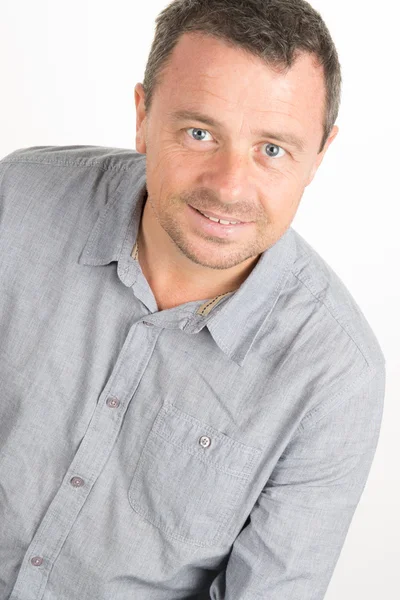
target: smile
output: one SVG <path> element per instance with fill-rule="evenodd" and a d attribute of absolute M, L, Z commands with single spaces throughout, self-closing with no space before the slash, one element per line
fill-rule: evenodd
<path fill-rule="evenodd" d="M 204 234 L 227 241 L 230 240 L 240 239 L 243 234 L 249 227 L 253 226 L 253 223 L 249 222 L 232 221 L 220 218 L 209 213 L 205 214 L 191 206 L 187 205 L 189 220 L 197 230 L 203 231 Z"/>
<path fill-rule="evenodd" d="M 201 214 L 210 220 L 224 225 L 234 225 L 242 223 L 241 221 L 231 221 L 220 218 L 217 218 L 213 216 L 207 214 L 197 209 L 194 210 L 196 210 Z"/>

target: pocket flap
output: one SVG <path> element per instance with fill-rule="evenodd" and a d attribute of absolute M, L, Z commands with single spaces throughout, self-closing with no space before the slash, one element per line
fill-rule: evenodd
<path fill-rule="evenodd" d="M 216 469 L 229 475 L 246 479 L 251 475 L 255 461 L 260 454 L 261 450 L 245 445 L 233 439 L 211 426 L 179 410 L 172 403 L 165 403 L 159 412 L 153 426 L 153 432 L 172 444 L 182 449 Z"/>

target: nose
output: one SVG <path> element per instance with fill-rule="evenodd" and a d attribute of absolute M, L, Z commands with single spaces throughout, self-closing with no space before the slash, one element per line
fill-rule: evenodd
<path fill-rule="evenodd" d="M 228 204 L 243 201 L 251 204 L 255 199 L 255 193 L 254 176 L 252 172 L 251 157 L 242 152 L 237 150 L 230 149 L 216 152 L 207 163 L 203 173 L 201 182 L 203 186 L 214 191 L 221 201 Z"/>

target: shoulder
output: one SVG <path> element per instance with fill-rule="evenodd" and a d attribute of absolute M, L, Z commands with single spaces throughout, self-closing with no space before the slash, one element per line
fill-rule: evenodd
<path fill-rule="evenodd" d="M 97 146 L 81 145 L 74 146 L 37 146 L 18 149 L 4 157 L 0 162 L 0 167 L 4 170 L 7 166 L 15 164 L 24 165 L 47 165 L 55 168 L 64 167 L 81 167 L 101 169 L 105 171 L 125 170 L 130 169 L 141 163 L 145 159 L 144 155 L 140 154 L 133 150 L 129 149 Z"/>
<path fill-rule="evenodd" d="M 340 401 L 350 396 L 374 378 L 378 372 L 381 376 L 385 371 L 385 357 L 376 335 L 361 308 L 346 285 L 335 271 L 309 243 L 292 228 L 295 247 L 295 255 L 288 282 L 278 303 L 282 308 L 282 321 L 277 328 L 285 354 L 286 379 L 291 380 L 297 394 L 303 395 L 310 417 L 321 417 Z"/>
<path fill-rule="evenodd" d="M 75 192 L 92 190 L 101 183 L 107 185 L 110 180 L 114 186 L 126 178 L 126 174 L 135 177 L 136 171 L 138 176 L 145 171 L 145 155 L 140 154 L 133 150 L 98 146 L 38 146 L 19 149 L 4 157 L 0 162 L 0 189 L 3 199 L 16 192 L 17 196 L 16 200 L 24 195 L 39 195 L 46 198 L 50 195 L 53 199 L 58 196 L 63 196 L 63 191 Z"/>
<path fill-rule="evenodd" d="M 70 205 L 74 204 L 78 207 L 88 204 L 99 209 L 122 188 L 142 176 L 145 171 L 145 156 L 133 150 L 98 146 L 38 146 L 19 149 L 4 157 L 0 162 L 0 190 L 1 202 L 0 206 L 2 225 L 7 212 L 12 213 L 18 211 L 22 213 L 35 207 L 42 210 L 53 210 L 60 206 Z"/>
<path fill-rule="evenodd" d="M 321 314 L 324 318 L 325 324 L 342 332 L 343 337 L 353 344 L 357 349 L 360 356 L 365 363 L 373 368 L 375 363 L 385 362 L 385 358 L 377 338 L 359 305 L 343 281 L 335 271 L 309 243 L 297 232 L 293 230 L 296 247 L 296 257 L 292 269 L 292 274 L 298 282 L 298 286 L 302 291 L 303 295 L 313 299 L 314 303 L 322 309 Z"/>
<path fill-rule="evenodd" d="M 94 146 L 44 146 L 19 149 L 0 160 L 0 232 L 3 239 L 11 240 L 28 236 L 33 232 L 41 231 L 41 236 L 46 231 L 55 232 L 70 227 L 71 223 L 85 231 L 93 225 L 104 208 L 123 196 L 145 175 L 145 156 L 132 150 Z"/>

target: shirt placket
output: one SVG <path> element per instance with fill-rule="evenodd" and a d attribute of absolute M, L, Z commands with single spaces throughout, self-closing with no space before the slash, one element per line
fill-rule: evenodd
<path fill-rule="evenodd" d="M 34 537 L 25 554 L 10 600 L 40 600 L 43 596 L 51 569 L 94 484 L 101 473 L 117 438 L 125 413 L 151 358 L 158 338 L 162 330 L 146 320 L 142 320 L 131 327 L 111 375 L 100 397 L 85 435 L 60 487 L 57 492 L 38 528 Z"/>

